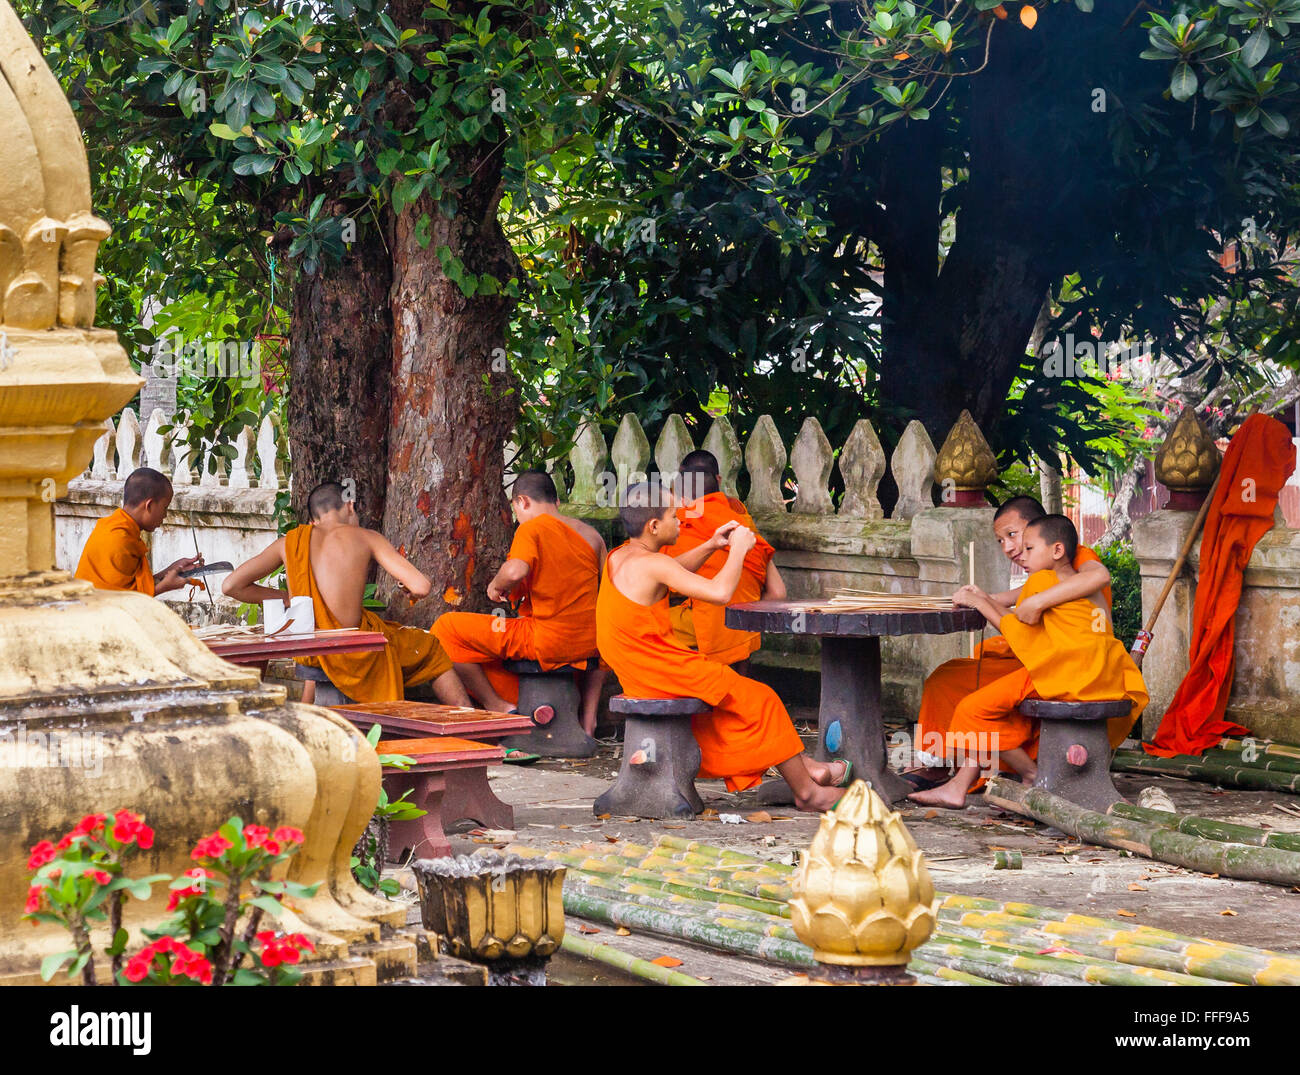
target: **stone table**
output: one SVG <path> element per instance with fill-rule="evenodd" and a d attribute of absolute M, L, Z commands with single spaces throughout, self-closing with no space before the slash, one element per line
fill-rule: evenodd
<path fill-rule="evenodd" d="M 912 788 L 888 767 L 881 707 L 881 660 L 880 637 L 910 634 L 943 634 L 982 630 L 984 615 L 973 609 L 859 612 L 805 612 L 806 602 L 759 601 L 727 607 L 725 625 L 732 629 L 773 633 L 812 635 L 821 637 L 821 685 L 817 760 L 846 759 L 852 763 L 854 779 L 866 779 L 887 802 L 903 798 Z"/>

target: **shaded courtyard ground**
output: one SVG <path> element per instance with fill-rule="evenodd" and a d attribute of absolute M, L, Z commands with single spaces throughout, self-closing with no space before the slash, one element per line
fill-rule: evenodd
<path fill-rule="evenodd" d="M 1300 889 L 1209 876 L 1092 845 L 989 806 L 975 795 L 964 812 L 944 811 L 921 806 L 897 805 L 911 834 L 928 859 L 936 889 L 1002 900 L 1012 900 L 1300 955 L 1300 933 L 1296 929 Z M 618 767 L 623 744 L 603 739 L 598 756 L 587 760 L 543 760 L 529 766 L 497 766 L 489 776 L 495 792 L 515 807 L 516 842 L 548 852 L 606 840 L 652 844 L 663 832 L 792 864 L 811 841 L 819 818 L 757 803 L 754 791 L 727 794 L 721 781 L 696 781 L 707 811 L 697 819 L 680 822 L 594 817 L 590 803 L 607 787 Z M 1116 786 L 1132 802 L 1146 785 L 1158 785 L 1169 794 L 1179 812 L 1300 833 L 1300 817 L 1278 807 L 1300 810 L 1295 795 L 1216 788 L 1210 784 L 1159 776 L 1116 774 Z M 568 929 L 642 958 L 669 956 L 682 960 L 681 971 L 717 984 L 772 984 L 791 977 L 791 970 L 651 935 L 619 935 L 615 928 L 569 917 Z M 634 977 L 560 953 L 551 963 L 551 980 L 557 984 L 641 984 Z M 493 844 L 464 831 L 450 836 L 457 855 L 495 848 Z M 1019 870 L 994 870 L 995 850 L 1020 850 L 1024 867 Z M 817 741 L 809 710 L 791 711 L 810 751 Z M 408 869 L 394 871 L 405 890 L 402 897 L 414 901 L 414 880 Z M 738 824 L 723 823 L 722 814 L 761 817 Z M 411 922 L 419 921 L 418 903 L 412 903 Z"/>

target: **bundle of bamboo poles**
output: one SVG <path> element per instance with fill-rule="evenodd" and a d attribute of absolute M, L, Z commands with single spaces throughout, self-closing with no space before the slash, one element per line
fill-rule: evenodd
<path fill-rule="evenodd" d="M 1047 824 L 1087 842 L 1126 851 L 1184 868 L 1241 879 L 1300 886 L 1300 850 L 1296 850 L 1296 837 L 1269 842 L 1274 834 L 1247 826 L 1235 826 L 1205 818 L 1184 818 L 1167 812 L 1146 810 L 1123 803 L 1114 804 L 1107 813 L 1091 811 L 1040 788 L 1033 788 L 999 776 L 990 780 L 984 792 L 987 801 Z"/>
<path fill-rule="evenodd" d="M 1220 747 L 1208 750 L 1201 756 L 1183 755 L 1167 758 L 1151 756 L 1140 750 L 1117 750 L 1111 764 L 1112 771 L 1164 774 L 1211 782 L 1221 785 L 1281 792 L 1300 793 L 1300 761 L 1284 755 L 1265 754 L 1249 763 L 1244 761 L 1242 752 Z"/>
<path fill-rule="evenodd" d="M 925 984 L 1108 984 L 1123 985 L 1300 984 L 1300 960 L 1242 946 L 1225 944 L 1019 903 L 1001 903 L 976 897 L 938 893 L 939 926 L 932 938 L 914 953 L 909 969 Z M 509 850 L 564 863 L 568 868 L 564 891 L 565 910 L 569 914 L 796 968 L 814 967 L 813 952 L 799 941 L 790 925 L 789 898 L 793 867 L 671 836 L 662 836 L 653 848 L 632 843 L 589 845 L 544 853 L 517 845 Z"/>

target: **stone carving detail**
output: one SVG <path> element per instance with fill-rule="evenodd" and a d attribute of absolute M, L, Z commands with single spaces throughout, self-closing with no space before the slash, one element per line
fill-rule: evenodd
<path fill-rule="evenodd" d="M 743 460 L 743 455 L 739 440 L 730 422 L 724 416 L 715 419 L 702 445 L 704 449 L 711 452 L 718 460 L 722 491 L 730 496 L 738 496 L 737 479 Z"/>
<path fill-rule="evenodd" d="M 833 513 L 833 506 L 828 487 L 829 478 L 834 464 L 833 452 L 829 441 L 816 418 L 809 415 L 804 421 L 790 454 L 790 462 L 795 474 L 798 490 L 791 510 L 796 513 L 826 515 Z"/>
<path fill-rule="evenodd" d="M 892 515 L 893 519 L 910 519 L 919 512 L 933 506 L 932 495 L 934 464 L 937 454 L 924 425 L 919 420 L 913 420 L 907 426 L 892 457 L 891 470 L 898 488 L 899 495 Z"/>
<path fill-rule="evenodd" d="M 609 455 L 604 436 L 597 422 L 589 421 L 582 426 L 569 456 L 574 478 L 570 501 L 575 504 L 594 505 L 600 503 L 603 491 L 602 478 L 609 468 Z"/>
<path fill-rule="evenodd" d="M 863 419 L 858 421 L 840 453 L 839 466 L 844 483 L 845 490 L 839 513 L 840 517 L 857 518 L 869 521 L 883 518 L 883 512 L 877 493 L 879 483 L 885 472 L 886 458 L 885 453 L 870 421 Z"/>
<path fill-rule="evenodd" d="M 684 420 L 676 413 L 669 415 L 657 441 L 655 449 L 655 459 L 660 473 L 666 476 L 677 474 L 682 460 L 688 453 L 694 450 L 694 444 Z"/>
<path fill-rule="evenodd" d="M 628 484 L 645 480 L 647 466 L 650 459 L 650 443 L 638 419 L 632 413 L 624 414 L 613 441 L 611 455 L 617 486 L 615 492 L 615 502 L 607 506 L 617 507 Z"/>
<path fill-rule="evenodd" d="M 781 489 L 781 483 L 785 470 L 787 456 L 774 422 L 770 415 L 762 415 L 756 424 L 745 449 L 745 458 L 750 477 L 750 488 L 746 503 L 750 512 L 775 511 L 784 512 L 786 508 Z"/>

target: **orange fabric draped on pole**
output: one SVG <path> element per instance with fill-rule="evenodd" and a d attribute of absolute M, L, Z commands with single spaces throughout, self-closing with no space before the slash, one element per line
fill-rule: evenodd
<path fill-rule="evenodd" d="M 1243 584 L 1243 571 L 1257 542 L 1272 526 L 1277 497 L 1296 466 L 1295 450 L 1287 427 L 1273 418 L 1254 414 L 1246 420 L 1231 441 L 1223 459 L 1218 486 L 1205 522 L 1192 628 L 1189 669 L 1167 709 L 1152 743 L 1144 747 L 1149 754 L 1167 757 L 1180 754 L 1198 755 L 1225 735 L 1249 734 L 1249 729 L 1223 719 L 1234 675 L 1235 616 Z"/>

